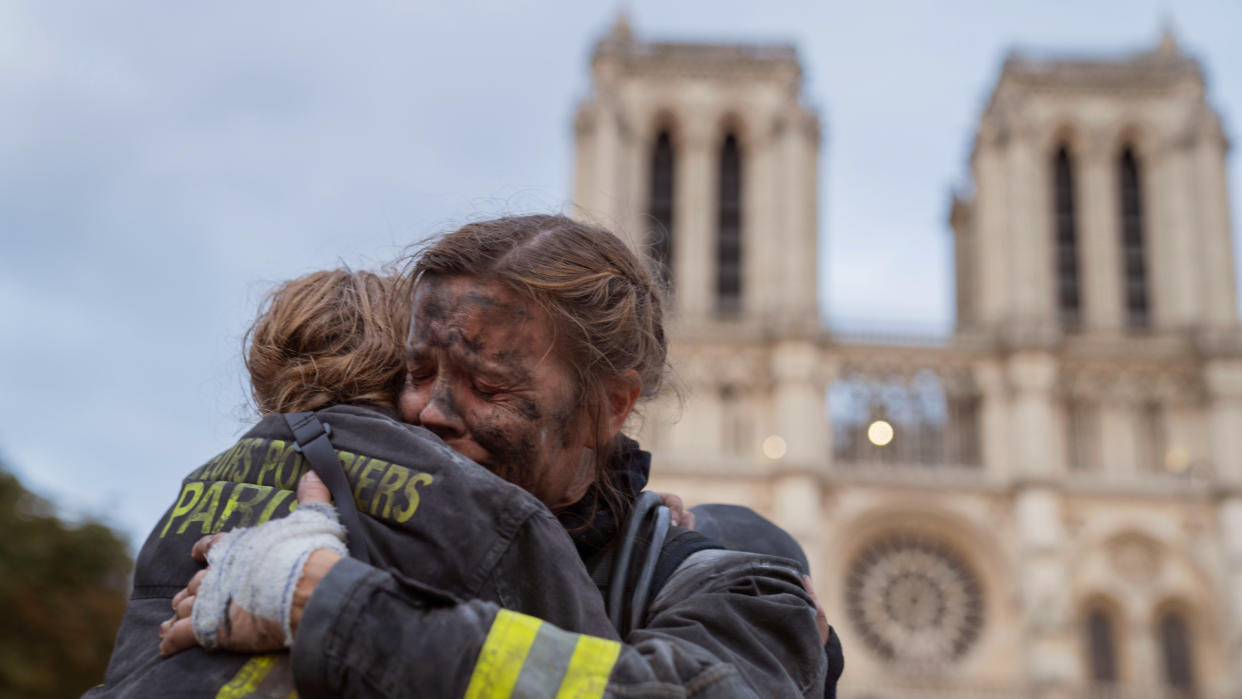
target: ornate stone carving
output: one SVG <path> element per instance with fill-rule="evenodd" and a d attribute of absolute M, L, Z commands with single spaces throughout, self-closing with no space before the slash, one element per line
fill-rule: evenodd
<path fill-rule="evenodd" d="M 940 668 L 944 662 L 960 659 L 978 640 L 984 621 L 983 591 L 975 574 L 959 555 L 944 543 L 920 535 L 901 533 L 887 536 L 868 547 L 851 565 L 846 583 L 847 612 L 863 640 L 882 658 L 900 664 Z"/>
<path fill-rule="evenodd" d="M 1133 403 L 1151 401 L 1174 403 L 1200 403 L 1204 398 L 1204 389 L 1201 375 L 1195 366 L 1182 363 L 1128 362 L 1111 361 L 1067 361 L 1062 363 L 1060 379 L 1060 391 L 1069 398 L 1109 402 Z"/>
<path fill-rule="evenodd" d="M 1154 579 L 1160 567 L 1160 552 L 1156 544 L 1146 537 L 1136 534 L 1128 534 L 1115 539 L 1108 545 L 1108 557 L 1114 571 L 1123 578 L 1133 583 L 1147 583 Z"/>

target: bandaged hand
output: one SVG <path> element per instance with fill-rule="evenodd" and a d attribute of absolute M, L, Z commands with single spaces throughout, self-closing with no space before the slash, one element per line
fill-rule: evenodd
<path fill-rule="evenodd" d="M 174 617 L 161 625 L 161 655 L 169 656 L 197 642 L 205 648 L 250 651 L 274 650 L 291 646 L 300 613 L 317 584 L 336 561 L 348 554 L 344 542 L 345 532 L 328 500 L 327 489 L 310 473 L 299 484 L 299 507 L 290 516 L 258 526 L 205 537 L 194 546 L 193 556 L 208 563 L 173 600 Z"/>

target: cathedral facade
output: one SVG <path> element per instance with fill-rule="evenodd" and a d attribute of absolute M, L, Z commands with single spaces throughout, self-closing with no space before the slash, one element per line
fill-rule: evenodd
<path fill-rule="evenodd" d="M 591 65 L 593 91 L 576 111 L 574 199 L 581 215 L 620 232 L 651 259 L 671 289 L 672 362 L 687 399 L 667 398 L 649 407 L 634 429 L 655 455 L 653 488 L 679 493 L 687 502 L 731 502 L 751 506 L 795 534 L 808 555 L 818 596 L 844 643 L 846 663 L 842 697 L 1242 697 L 1242 359 L 1225 169 L 1226 136 L 1206 97 L 1202 69 L 1167 36 L 1150 51 L 1109 60 L 1008 59 L 980 121 L 970 161 L 971 187 L 953 196 L 949 223 L 955 244 L 956 330 L 950 337 L 923 341 L 845 340 L 822 326 L 817 301 L 819 120 L 802 100 L 799 55 L 790 45 L 659 43 L 640 40 L 622 19 L 595 47 Z"/>

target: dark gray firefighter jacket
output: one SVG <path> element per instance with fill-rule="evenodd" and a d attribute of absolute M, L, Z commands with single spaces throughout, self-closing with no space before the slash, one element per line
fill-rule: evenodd
<path fill-rule="evenodd" d="M 642 625 L 620 643 L 604 612 L 602 600 L 568 537 L 549 512 L 531 496 L 456 455 L 430 434 L 364 408 L 331 408 L 319 416 L 333 426 L 332 440 L 354 487 L 359 510 L 366 515 L 375 568 L 344 558 L 321 582 L 304 613 L 292 653 L 249 656 L 191 650 L 167 660 L 157 659 L 157 625 L 170 615 L 170 598 L 198 568 L 189 558 L 190 545 L 204 532 L 260 521 L 270 503 L 252 505 L 250 520 L 233 520 L 239 505 L 223 517 L 230 493 L 223 487 L 216 517 L 209 517 L 196 505 L 216 483 L 252 483 L 285 491 L 293 488 L 305 465 L 275 477 L 276 467 L 264 470 L 276 442 L 290 439 L 282 420 L 267 418 L 243 439 L 267 440 L 266 450 L 257 444 L 244 477 L 226 467 L 228 451 L 193 474 L 139 556 L 134 592 L 101 695 L 288 696 L 290 673 L 300 696 L 554 697 L 643 696 L 823 696 L 825 665 L 813 608 L 796 568 L 784 559 L 720 550 L 695 552 L 673 573 L 651 604 Z M 204 484 L 198 500 L 185 492 L 194 483 Z M 289 509 L 279 502 L 268 516 L 283 516 Z M 184 540 L 172 547 L 163 542 L 184 533 Z M 409 473 L 392 476 L 398 463 Z"/>
<path fill-rule="evenodd" d="M 379 566 L 419 580 L 466 599 L 480 599 L 551 621 L 568 629 L 607 636 L 613 633 L 599 596 L 562 525 L 536 498 L 448 448 L 440 439 L 424 429 L 402 423 L 386 410 L 355 406 L 337 406 L 318 411 L 317 417 L 332 428 L 331 439 L 353 490 L 373 561 Z M 136 561 L 132 591 L 103 684 L 87 694 L 92 697 L 286 696 L 293 688 L 287 653 L 258 656 L 191 649 L 165 660 L 158 655 L 158 626 L 172 614 L 171 599 L 201 567 L 189 554 L 200 536 L 286 516 L 296 505 L 295 486 L 307 467 L 281 414 L 266 417 L 231 447 L 188 475 L 173 503 L 147 539 Z"/>

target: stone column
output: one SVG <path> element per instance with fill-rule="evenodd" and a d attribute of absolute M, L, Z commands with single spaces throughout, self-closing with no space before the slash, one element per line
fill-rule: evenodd
<path fill-rule="evenodd" d="M 1012 306 L 1011 270 L 1012 260 L 1008 252 L 1011 235 L 1008 216 L 1010 188 L 1006 186 L 1007 175 L 1005 167 L 1005 141 L 991 129 L 982 129 L 972 161 L 976 186 L 976 204 L 973 243 L 976 247 L 973 253 L 973 267 L 977 272 L 976 285 L 967 291 L 978 301 L 978 321 L 985 327 L 994 327 L 1010 315 Z"/>
<path fill-rule="evenodd" d="M 714 226 L 717 195 L 715 188 L 715 168 L 717 157 L 713 152 L 710 134 L 704 124 L 706 119 L 684 121 L 683 142 L 675 175 L 675 214 L 678 238 L 675 251 L 677 306 L 682 313 L 693 318 L 703 318 L 711 314 L 714 308 L 714 283 L 716 267 L 716 255 Z"/>
<path fill-rule="evenodd" d="M 776 279 L 781 296 L 779 310 L 781 317 L 790 323 L 814 323 L 818 318 L 818 238 L 818 208 L 818 135 L 813 118 L 795 104 L 786 112 L 781 136 L 782 148 L 781 168 L 787 171 L 786 184 L 782 192 L 783 224 L 779 236 L 781 242 L 781 275 Z"/>
<path fill-rule="evenodd" d="M 1019 484 L 1014 503 L 1015 531 L 1017 535 L 1020 589 L 1026 622 L 1024 628 L 1028 680 L 1040 697 L 1060 696 L 1077 680 L 1079 664 L 1071 625 L 1065 565 L 1060 556 L 1061 543 L 1064 539 L 1060 496 L 1049 483 L 1064 471 L 1064 453 L 1061 423 L 1057 418 L 1055 395 L 1058 367 L 1055 357 L 1045 352 L 1024 352 L 1011 356 L 1007 368 L 1008 380 L 1013 392 L 1012 420 L 1010 424 L 1011 462 Z"/>
<path fill-rule="evenodd" d="M 1225 661 L 1225 665 L 1233 668 L 1233 679 L 1238 687 L 1242 687 L 1242 495 L 1235 488 L 1231 495 L 1221 500 L 1217 507 L 1218 527 L 1226 557 L 1226 578 L 1225 583 L 1228 597 L 1226 601 L 1229 606 L 1230 616 L 1225 646 L 1227 655 Z"/>
<path fill-rule="evenodd" d="M 782 189 L 778 181 L 784 168 L 780 159 L 779 139 L 767 126 L 772 120 L 771 114 L 759 113 L 752 116 L 755 128 L 749 131 L 743 154 L 743 210 L 742 235 L 744 312 L 751 317 L 767 318 L 775 307 L 782 303 L 781 293 L 782 263 L 787 247 L 781 239 L 784 227 L 781 222 L 784 212 L 780 196 Z"/>
<path fill-rule="evenodd" d="M 816 377 L 823 371 L 819 365 L 819 348 L 811 341 L 787 341 L 777 344 L 772 353 L 772 367 L 777 433 L 785 441 L 787 450 L 782 460 L 782 468 L 815 471 L 820 470 L 826 461 L 827 451 L 825 404 L 825 387 Z"/>
<path fill-rule="evenodd" d="M 820 421 L 817 429 L 821 435 L 821 459 L 825 469 L 833 468 L 835 464 L 834 452 L 835 442 L 833 431 L 833 426 L 827 400 L 827 391 L 832 382 L 836 380 L 840 373 L 841 361 L 836 355 L 821 352 L 814 375 L 816 386 L 821 398 L 818 411 Z"/>
<path fill-rule="evenodd" d="M 616 105 L 601 101 L 596 113 L 598 118 L 596 125 L 593 182 L 595 190 L 595 205 L 590 213 L 597 222 L 611 230 L 617 227 L 619 220 L 621 149 L 621 140 L 619 130 L 620 117 Z"/>
<path fill-rule="evenodd" d="M 820 379 L 823 375 L 819 349 L 814 342 L 793 340 L 775 344 L 771 357 L 775 434 L 785 441 L 786 452 L 776 463 L 777 476 L 773 482 L 772 499 L 772 519 L 798 540 L 807 556 L 812 571 L 820 570 L 821 556 L 825 535 L 822 530 L 822 489 L 820 477 L 827 459 L 827 422 L 825 414 L 825 387 Z M 817 580 L 819 589 L 823 590 L 828 581 Z"/>
<path fill-rule="evenodd" d="M 1144 229 L 1145 260 L 1150 270 L 1157 271 L 1162 263 L 1169 267 L 1161 276 L 1162 283 L 1161 296 L 1156 297 L 1149 271 L 1149 300 L 1153 313 L 1160 313 L 1160 309 L 1168 310 L 1163 315 L 1167 325 L 1176 327 L 1196 324 L 1203 319 L 1206 308 L 1204 304 L 1205 270 L 1201 265 L 1197 241 L 1203 235 L 1197 220 L 1197 208 L 1193 201 L 1194 175 L 1190 140 L 1184 135 L 1180 135 L 1164 145 L 1162 156 L 1166 161 L 1166 179 L 1159 189 L 1146 179 L 1141 183 L 1144 202 L 1154 201 L 1158 196 L 1167 198 L 1167 217 L 1159 228 L 1148 224 Z M 1140 160 L 1140 178 L 1145 174 L 1142 170 L 1144 160 Z M 1165 254 L 1158 254 L 1163 246 Z"/>
<path fill-rule="evenodd" d="M 1236 328 L 1238 324 L 1235 276 L 1225 157 L 1228 147 L 1220 128 L 1219 119 L 1208 109 L 1205 124 L 1195 146 L 1195 181 L 1197 198 L 1195 204 L 1199 217 L 1202 242 L 1200 248 L 1201 262 L 1205 274 L 1206 316 L 1212 326 L 1219 328 Z"/>
<path fill-rule="evenodd" d="M 680 461 L 687 462 L 700 466 L 706 463 L 719 463 L 725 442 L 722 428 L 724 421 L 724 412 L 718 383 L 707 375 L 707 366 L 696 366 L 693 371 L 683 374 L 687 390 L 692 399 L 686 401 L 676 426 L 671 430 L 670 439 L 672 449 Z"/>
<path fill-rule="evenodd" d="M 636 128 L 634 115 L 623 117 L 619 150 L 619 178 L 622 188 L 618 195 L 619 209 L 615 232 L 630 244 L 639 255 L 647 255 L 649 218 L 646 214 L 649 203 L 650 158 L 653 142 L 645 129 L 640 133 Z"/>
<path fill-rule="evenodd" d="M 1007 261 L 1011 271 L 1008 283 L 1012 285 L 1015 294 L 1014 305 L 1010 310 L 1012 320 L 1025 323 L 1035 320 L 1039 297 L 1044 291 L 1039 287 L 1037 268 L 1042 263 L 1038 253 L 1037 238 L 1046 237 L 1046 232 L 1040 231 L 1034 227 L 1032 217 L 1037 203 L 1032 188 L 1034 178 L 1031 171 L 1038 166 L 1034 154 L 1034 146 L 1025 139 L 1014 137 L 1009 147 L 1006 177 L 1009 187 L 1008 229 L 1009 233 L 1009 257 Z"/>
<path fill-rule="evenodd" d="M 1103 470 L 1117 475 L 1129 480 L 1139 471 L 1140 456 L 1138 452 L 1134 408 L 1132 404 L 1117 395 L 1107 395 L 1098 405 L 1100 439 L 1101 465 Z"/>
<path fill-rule="evenodd" d="M 1008 361 L 1007 372 L 1010 385 L 1013 390 L 1013 409 L 1010 427 L 1010 455 L 1015 475 L 1024 478 L 1046 479 L 1062 474 L 1065 469 L 1064 449 L 1060 448 L 1064 441 L 1055 405 L 1055 387 L 1058 376 L 1057 360 L 1049 353 L 1031 351 L 1014 354 Z"/>
<path fill-rule="evenodd" d="M 574 120 L 575 155 L 573 201 L 575 217 L 593 218 L 592 211 L 596 206 L 596 187 L 594 183 L 595 165 L 595 147 L 598 124 L 598 111 L 594 102 L 584 102 L 579 108 Z"/>
<path fill-rule="evenodd" d="M 1093 329 L 1119 329 L 1125 326 L 1118 187 L 1114 149 L 1107 134 L 1095 130 L 1092 134 L 1078 161 L 1075 204 L 1077 209 L 1080 287 L 1084 313 L 1084 326 Z"/>
<path fill-rule="evenodd" d="M 1205 369 L 1205 382 L 1210 398 L 1210 425 L 1213 462 L 1222 494 L 1217 506 L 1217 516 L 1222 545 L 1226 555 L 1226 588 L 1229 592 L 1230 617 L 1228 625 L 1226 664 L 1233 666 L 1235 679 L 1242 687 L 1242 359 L 1222 359 L 1209 362 Z"/>
<path fill-rule="evenodd" d="M 1209 397 L 1209 415 L 1211 435 L 1211 456 L 1215 473 L 1221 484 L 1242 489 L 1242 358 L 1209 360 L 1204 369 L 1204 381 Z"/>
<path fill-rule="evenodd" d="M 1005 282 L 1013 287 L 1015 296 L 1013 319 L 1020 323 L 1046 327 L 1056 325 L 1056 292 L 1054 286 L 1054 271 L 1053 240 L 1050 215 L 1051 199 L 1046 165 L 1034 129 L 1024 126 L 1015 131 L 1009 151 L 1008 175 L 1010 190 L 1009 216 L 1011 275 Z"/>
<path fill-rule="evenodd" d="M 974 378 L 981 395 L 979 422 L 979 452 L 984 470 L 997 478 L 1007 478 L 1012 472 L 1009 438 L 1010 408 L 1004 373 L 999 363 L 988 361 L 974 366 Z"/>
<path fill-rule="evenodd" d="M 1081 682 L 1081 667 L 1076 646 L 1065 567 L 1059 553 L 1064 537 L 1060 496 L 1051 488 L 1030 484 L 1016 494 L 1014 506 L 1015 525 L 1020 553 L 1018 557 L 1020 586 L 1024 611 L 1024 630 L 1028 682 L 1038 689 L 1037 696 L 1061 696 L 1068 686 Z"/>
<path fill-rule="evenodd" d="M 1149 608 L 1145 608 L 1142 614 L 1131 618 L 1128 623 L 1122 622 L 1121 629 L 1123 634 L 1120 640 L 1129 642 L 1118 646 L 1119 650 L 1124 649 L 1128 657 L 1128 682 L 1135 686 L 1159 688 L 1165 685 L 1162 671 L 1163 661 L 1157 641 L 1153 634 L 1155 623 Z"/>

